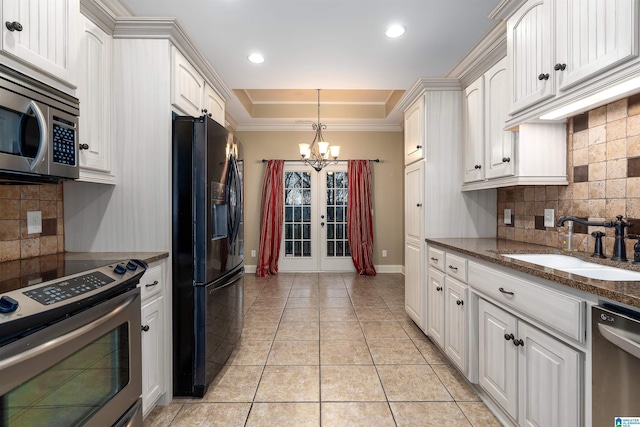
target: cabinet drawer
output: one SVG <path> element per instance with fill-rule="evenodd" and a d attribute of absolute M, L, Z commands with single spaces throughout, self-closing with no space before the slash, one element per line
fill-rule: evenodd
<path fill-rule="evenodd" d="M 468 268 L 468 283 L 474 288 L 502 303 L 513 308 L 524 315 L 528 316 L 572 339 L 584 343 L 586 322 L 584 301 L 520 278 L 471 262 Z"/>
<path fill-rule="evenodd" d="M 458 256 L 447 253 L 446 256 L 446 266 L 445 271 L 449 276 L 454 277 L 463 282 L 467 283 L 467 260 Z"/>
<path fill-rule="evenodd" d="M 445 272 L 445 252 L 441 250 L 435 248 L 429 247 L 428 250 L 428 261 L 429 265 L 441 271 Z"/>
<path fill-rule="evenodd" d="M 146 299 L 155 295 L 159 294 L 162 289 L 162 265 L 155 265 L 157 266 L 150 267 L 145 273 L 140 280 L 141 296 L 141 301 L 145 301 Z"/>

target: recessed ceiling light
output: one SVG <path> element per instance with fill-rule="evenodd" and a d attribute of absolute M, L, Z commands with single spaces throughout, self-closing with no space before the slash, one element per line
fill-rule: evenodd
<path fill-rule="evenodd" d="M 248 56 L 248 60 L 253 63 L 260 64 L 264 62 L 266 60 L 265 59 L 261 54 L 257 53 L 253 53 Z"/>
<path fill-rule="evenodd" d="M 386 36 L 390 38 L 396 38 L 400 37 L 405 34 L 406 30 L 406 27 L 402 25 L 395 24 L 388 27 L 388 28 L 385 33 Z"/>

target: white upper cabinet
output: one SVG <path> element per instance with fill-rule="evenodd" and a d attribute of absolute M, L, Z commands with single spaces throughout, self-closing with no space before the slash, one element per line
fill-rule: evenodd
<path fill-rule="evenodd" d="M 505 57 L 497 63 L 467 87 L 463 93 L 463 121 L 464 135 L 463 144 L 464 184 L 514 175 L 516 162 L 513 138 L 513 132 L 504 130 L 508 114 L 509 103 L 508 96 L 507 61 Z"/>
<path fill-rule="evenodd" d="M 509 61 L 509 68 L 511 72 L 511 112 L 517 112 L 533 104 L 553 96 L 555 91 L 554 84 L 555 80 L 551 68 L 554 55 L 552 42 L 553 16 L 552 0 L 529 0 L 507 21 L 507 45 Z"/>
<path fill-rule="evenodd" d="M 485 177 L 488 179 L 514 175 L 515 163 L 512 131 L 504 131 L 505 123 L 508 117 L 508 90 L 507 63 L 506 58 L 499 62 L 484 74 L 485 100 L 484 98 L 485 114 Z"/>
<path fill-rule="evenodd" d="M 464 183 L 482 180 L 484 176 L 482 167 L 484 162 L 484 116 L 483 112 L 484 102 L 484 78 L 480 77 L 470 85 L 463 92 L 463 110 L 464 130 L 463 143 Z"/>
<path fill-rule="evenodd" d="M 77 34 L 79 10 L 79 0 L 42 0 L 38 1 L 16 0 L 2 0 L 2 51 L 10 56 L 11 60 L 24 64 L 35 70 L 64 83 L 68 87 L 75 88 L 77 83 Z M 38 74 L 32 77 L 39 78 Z"/>
<path fill-rule="evenodd" d="M 566 104 L 588 96 L 635 76 L 639 65 L 637 59 L 632 66 L 631 61 L 638 58 L 638 31 L 639 25 L 637 0 L 528 0 L 513 14 L 507 18 L 507 48 L 509 61 L 510 113 L 514 118 L 507 123 L 513 126 L 529 119 L 536 119 L 548 112 Z M 587 109 L 595 105 L 585 103 L 583 108 Z M 577 112 L 573 110 L 567 112 L 565 116 Z M 615 99 L 602 99 L 610 102 Z"/>
<path fill-rule="evenodd" d="M 556 21 L 557 47 L 554 68 L 560 74 L 559 90 L 565 90 L 604 70 L 637 56 L 637 0 L 557 0 Z"/>
<path fill-rule="evenodd" d="M 79 65 L 79 84 L 77 93 L 81 106 L 80 112 L 79 137 L 80 149 L 79 153 L 80 175 L 80 180 L 100 183 L 115 184 L 115 178 L 112 174 L 112 127 L 113 123 L 112 106 L 112 38 L 87 18 L 80 14 L 80 38 L 78 59 Z"/>
<path fill-rule="evenodd" d="M 424 158 L 424 113 L 425 115 L 424 96 L 420 96 L 405 112 L 405 121 L 404 125 L 405 136 L 404 140 L 405 144 L 405 166 L 416 161 Z"/>
<path fill-rule="evenodd" d="M 193 65 L 181 54 L 175 46 L 172 46 L 172 79 L 171 102 L 174 107 L 185 114 L 196 117 L 206 114 L 225 127 L 225 105 L 224 101 L 206 81 Z"/>

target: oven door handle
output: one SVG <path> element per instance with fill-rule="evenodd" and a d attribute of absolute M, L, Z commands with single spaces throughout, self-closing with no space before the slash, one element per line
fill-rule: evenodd
<path fill-rule="evenodd" d="M 625 336 L 618 332 L 618 330 L 609 326 L 598 323 L 598 329 L 602 336 L 613 344 L 637 358 L 640 359 L 640 343 L 634 340 L 629 337 Z"/>
<path fill-rule="evenodd" d="M 85 325 L 66 334 L 39 345 L 24 352 L 12 356 L 0 361 L 0 372 L 1 372 L 27 360 L 33 358 L 50 351 L 55 348 L 62 346 L 78 338 L 112 319 L 120 314 L 130 304 L 137 299 L 137 294 L 128 298 L 108 313 L 92 322 Z"/>

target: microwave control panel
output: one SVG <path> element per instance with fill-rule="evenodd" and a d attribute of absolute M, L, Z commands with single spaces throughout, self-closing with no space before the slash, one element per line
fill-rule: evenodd
<path fill-rule="evenodd" d="M 65 127 L 55 123 L 53 125 L 53 161 L 56 163 L 75 166 L 76 164 L 76 130 L 71 128 Z"/>

